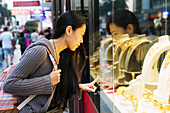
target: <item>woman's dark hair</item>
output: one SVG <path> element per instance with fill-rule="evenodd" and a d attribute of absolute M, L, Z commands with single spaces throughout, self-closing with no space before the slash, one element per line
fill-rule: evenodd
<path fill-rule="evenodd" d="M 63 35 L 64 35 L 66 28 L 66 27 L 70 25 L 71 26 L 72 26 L 73 31 L 80 27 L 82 27 L 83 24 L 86 24 L 86 21 L 85 21 L 83 16 L 77 11 L 67 11 L 67 12 L 61 15 L 58 19 L 55 26 L 54 32 L 52 38 L 52 39 L 56 39 Z"/>
<path fill-rule="evenodd" d="M 111 17 L 113 16 L 109 17 L 107 24 L 107 28 L 109 31 L 110 34 L 110 30 L 109 25 L 112 23 L 116 24 L 116 25 L 125 29 L 126 31 L 128 24 L 132 24 L 134 29 L 134 34 L 141 34 L 140 27 L 139 29 L 139 24 L 137 18 L 131 11 L 123 9 L 119 10 L 118 10 L 114 13 L 113 17 Z"/>
<path fill-rule="evenodd" d="M 83 45 L 81 44 L 79 48 L 78 48 L 74 51 L 72 51 L 68 48 L 62 51 L 60 54 L 59 68 L 63 71 L 61 71 L 60 83 L 58 84 L 57 85 L 54 98 L 56 102 L 60 108 L 65 109 L 67 106 L 67 100 L 71 99 L 74 96 L 78 97 L 80 93 L 79 84 L 81 81 L 81 76 L 83 69 L 85 65 L 85 53 Z M 86 24 L 86 22 L 81 14 L 76 11 L 68 11 L 60 16 L 56 23 L 55 29 L 53 33 L 52 39 L 56 39 L 61 37 L 65 33 L 67 25 L 68 26 L 72 26 L 73 31 L 80 27 L 84 24 Z"/>

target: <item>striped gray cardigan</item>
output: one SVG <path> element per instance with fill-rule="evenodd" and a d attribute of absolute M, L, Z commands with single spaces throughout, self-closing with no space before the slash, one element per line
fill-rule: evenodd
<path fill-rule="evenodd" d="M 20 96 L 19 100 L 19 104 L 20 103 L 24 100 L 30 95 L 34 94 L 37 95 L 33 100 L 32 100 L 24 107 L 22 109 L 19 113 L 30 113 L 33 111 L 35 111 L 37 113 L 42 113 L 46 111 L 42 111 L 43 106 L 45 105 L 52 92 L 52 87 L 51 80 L 49 75 L 53 68 L 53 65 L 49 57 L 45 47 L 40 44 L 42 44 L 47 46 L 53 55 L 54 55 L 54 52 L 51 43 L 46 39 L 44 38 L 30 45 L 25 51 L 20 60 L 19 64 L 14 68 L 7 78 L 3 86 L 3 90 L 8 93 L 14 94 Z"/>

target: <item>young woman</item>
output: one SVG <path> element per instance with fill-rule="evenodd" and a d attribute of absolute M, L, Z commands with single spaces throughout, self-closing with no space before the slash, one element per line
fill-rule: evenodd
<path fill-rule="evenodd" d="M 56 23 L 54 33 L 51 40 L 47 40 L 46 38 L 41 39 L 30 45 L 25 51 L 21 58 L 19 63 L 12 71 L 9 75 L 5 82 L 3 86 L 3 90 L 8 93 L 14 94 L 20 96 L 19 103 L 20 103 L 30 95 L 35 94 L 37 96 L 21 109 L 20 113 L 30 113 L 32 112 L 41 113 L 52 110 L 52 109 L 56 109 L 55 113 L 59 111 L 62 112 L 66 108 L 67 102 L 70 99 L 74 96 L 79 96 L 80 90 L 85 90 L 95 92 L 96 88 L 92 83 L 82 84 L 80 83 L 81 79 L 81 73 L 84 67 L 85 63 L 85 56 L 83 48 L 81 43 L 83 43 L 83 36 L 86 30 L 86 23 L 83 17 L 78 12 L 74 11 L 68 11 L 60 16 Z M 59 70 L 53 72 L 53 65 L 50 59 L 46 50 L 46 46 L 50 50 L 53 56 L 55 56 L 57 62 Z M 48 100 L 51 95 L 53 91 L 53 86 L 57 85 L 56 86 L 55 92 L 52 100 L 48 101 Z M 45 104 L 48 106 L 44 108 Z"/>

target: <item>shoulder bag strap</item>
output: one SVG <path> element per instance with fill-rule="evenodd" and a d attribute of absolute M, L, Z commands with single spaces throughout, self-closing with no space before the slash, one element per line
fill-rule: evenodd
<path fill-rule="evenodd" d="M 45 112 L 48 108 L 50 104 L 54 94 L 56 88 L 56 84 L 54 87 L 53 85 L 53 90 L 51 95 L 46 103 L 42 109 L 41 112 Z M 49 54 L 51 60 L 54 66 L 54 70 L 57 70 L 58 68 L 56 61 L 50 52 L 48 48 L 47 51 Z M 46 46 L 46 48 L 47 48 L 47 47 Z"/>
<path fill-rule="evenodd" d="M 23 101 L 17 108 L 19 110 L 20 110 L 29 102 L 37 95 L 31 95 Z M 51 60 L 53 64 L 54 68 L 54 70 L 57 70 L 58 68 L 56 61 L 47 47 L 45 46 Z M 43 110 L 48 108 L 51 101 L 53 97 L 56 86 L 54 86 L 53 89 L 51 96 L 49 97 L 48 102 L 44 105 Z"/>

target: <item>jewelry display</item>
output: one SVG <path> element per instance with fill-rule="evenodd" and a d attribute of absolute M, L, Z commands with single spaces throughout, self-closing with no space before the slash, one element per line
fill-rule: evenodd
<path fill-rule="evenodd" d="M 119 87 L 117 90 L 117 95 L 121 95 L 124 96 L 124 94 L 127 89 L 127 87 L 121 86 L 123 87 Z"/>
<path fill-rule="evenodd" d="M 117 98 L 119 98 L 119 104 L 117 105 L 122 105 L 123 107 L 127 106 L 129 107 L 125 110 L 129 110 L 126 112 L 133 113 L 139 112 L 154 113 L 169 113 L 170 105 L 161 101 L 158 100 L 153 96 L 157 93 L 154 93 L 152 88 L 150 89 L 145 89 L 147 85 L 144 85 L 155 81 L 159 82 L 158 81 L 159 73 L 158 74 L 157 68 L 157 64 L 159 56 L 164 52 L 169 49 L 170 49 L 169 36 L 161 36 L 163 37 L 159 37 L 159 42 L 153 45 L 148 52 L 145 58 L 144 65 L 143 64 L 142 74 L 137 77 L 137 79 L 134 79 L 134 83 L 131 83 L 131 85 L 129 81 L 129 86 L 126 88 L 121 88 L 117 90 Z M 169 66 L 170 57 L 170 53 L 169 51 L 162 65 L 163 68 L 168 70 Z M 129 49 L 134 50 L 134 49 L 140 42 L 135 41 L 133 44 Z M 168 92 L 169 87 L 170 86 L 166 85 L 167 87 L 161 85 L 160 89 L 165 90 Z M 123 97 L 130 102 L 132 103 L 128 105 L 126 104 L 121 104 L 126 101 L 121 97 Z M 165 76 L 164 75 L 164 79 L 162 84 L 166 83 L 170 77 L 165 80 Z M 130 86 L 131 87 L 130 89 L 131 93 L 127 93 L 127 88 L 128 90 Z M 141 92 L 138 97 L 138 94 L 133 92 Z M 132 77 L 133 79 L 134 77 L 134 73 L 131 73 Z M 126 47 L 127 42 L 125 45 L 121 47 L 123 48 Z M 169 71 L 165 73 L 163 74 L 165 75 L 170 72 Z M 154 86 L 158 84 L 159 86 L 159 83 L 155 84 L 152 85 Z M 146 80 L 145 82 L 145 77 L 147 78 Z M 123 50 L 122 48 L 121 53 Z M 168 96 L 169 98 L 169 93 Z M 133 109 L 132 107 L 133 105 Z"/>
<path fill-rule="evenodd" d="M 133 105 L 134 109 L 134 111 L 137 111 L 138 105 L 138 98 L 134 96 L 132 96 L 131 101 Z"/>
<path fill-rule="evenodd" d="M 131 40 L 130 39 L 128 34 L 124 34 L 119 38 L 121 39 L 117 40 L 117 43 L 115 47 L 116 49 L 121 46 L 119 45 L 123 45 L 120 43 L 122 43 L 127 40 Z"/>
<path fill-rule="evenodd" d="M 115 69 L 114 70 L 114 78 L 118 79 L 123 78 L 125 77 L 120 77 L 121 75 L 120 71 L 119 73 L 120 69 L 120 65 L 119 67 L 120 61 L 120 59 L 119 59 L 122 53 L 123 49 L 126 49 L 127 46 L 130 45 L 131 41 L 129 44 L 130 39 L 127 37 L 128 38 L 124 38 L 120 40 L 119 39 L 116 47 L 115 47 L 114 62 Z"/>
<path fill-rule="evenodd" d="M 138 59 L 139 61 L 143 60 L 146 53 L 145 48 L 144 50 L 143 46 L 149 44 L 150 42 L 150 41 L 143 37 L 143 39 L 138 40 L 134 40 L 134 42 L 130 47 L 127 54 L 129 55 L 126 56 L 125 63 L 125 70 L 127 73 L 136 72 L 141 72 L 141 64 L 140 66 L 137 62 Z"/>
<path fill-rule="evenodd" d="M 141 54 L 143 54 L 146 48 L 146 45 L 150 43 L 149 38 L 146 37 L 146 36 L 138 39 L 138 36 L 135 37 L 130 39 L 126 37 L 116 41 L 115 46 L 111 41 L 111 37 L 109 40 L 109 44 L 106 40 L 105 42 L 106 43 L 102 45 L 102 51 L 99 52 L 102 57 L 100 55 L 99 58 L 103 61 L 99 61 L 106 64 L 104 65 L 100 63 L 100 66 L 96 61 L 93 72 L 101 74 L 100 83 L 105 84 L 112 83 L 112 82 L 125 83 L 129 85 L 128 87 L 120 86 L 115 90 L 117 94 L 111 94 L 110 91 L 114 92 L 114 90 L 104 90 L 102 91 L 107 93 L 105 94 L 111 95 L 113 96 L 114 95 L 114 99 L 112 101 L 118 109 L 125 108 L 124 110 L 119 110 L 123 113 L 169 113 L 170 109 L 170 105 L 161 101 L 155 97 L 154 97 L 156 93 L 154 92 L 152 88 L 150 89 L 144 89 L 146 88 L 148 83 L 154 82 L 158 82 L 152 86 L 156 86 L 158 83 L 159 74 L 157 70 L 157 63 L 160 55 L 167 50 L 170 49 L 170 44 L 168 39 L 168 41 L 166 40 L 170 37 L 165 36 L 159 37 L 159 42 L 154 44 L 149 50 L 147 53 L 147 55 L 141 58 Z M 134 56 L 132 57 L 139 61 L 145 59 L 144 63 L 145 62 L 142 66 L 142 70 L 139 71 L 135 69 L 131 71 L 125 68 L 129 69 L 131 61 L 130 60 L 133 53 Z M 163 69 L 168 69 L 170 66 L 169 67 L 170 61 L 170 50 L 167 55 L 162 64 Z M 132 80 L 130 81 L 119 82 L 119 78 L 124 77 L 120 75 L 125 75 L 125 73 L 129 75 L 130 76 Z M 161 89 L 165 88 L 166 90 L 169 88 L 162 87 L 162 85 L 161 84 Z M 108 61 L 108 53 L 109 55 L 110 61 Z M 137 66 L 133 63 L 132 63 L 135 68 Z M 117 75 L 115 75 L 116 70 L 117 68 Z M 126 52 L 126 56 L 122 56 L 125 54 Z M 136 75 L 140 75 L 139 76 L 136 77 Z M 114 100 L 118 100 L 117 102 Z M 138 74 L 142 73 L 141 75 Z M 111 98 L 108 99 L 112 99 L 112 96 Z M 165 79 L 164 82 L 166 82 Z M 113 61 L 110 60 L 112 59 Z M 165 72 L 164 75 L 166 74 Z M 112 75 L 112 80 L 111 78 Z"/>
<path fill-rule="evenodd" d="M 132 75 L 132 79 L 133 81 L 135 77 L 135 73 L 132 72 L 131 75 Z"/>
<path fill-rule="evenodd" d="M 149 56 L 153 54 L 155 50 L 156 50 L 162 46 L 160 45 L 161 46 L 156 46 L 156 47 L 154 46 L 158 43 L 155 43 L 149 52 Z"/>
<path fill-rule="evenodd" d="M 122 48 L 121 46 L 121 53 L 123 53 L 126 48 L 133 43 L 134 43 L 134 40 L 132 38 L 131 40 L 125 42 L 125 44 L 123 44 Z"/>
<path fill-rule="evenodd" d="M 153 100 L 153 107 L 154 105 L 155 109 L 159 109 L 161 112 L 165 113 L 170 111 L 170 104 L 165 104 L 160 102 L 156 100 Z"/>
<path fill-rule="evenodd" d="M 168 68 L 167 67 L 170 63 L 170 51 L 169 51 L 166 56 L 164 66 L 164 68 Z"/>
<path fill-rule="evenodd" d="M 152 102 L 153 98 L 153 94 L 151 90 L 149 90 L 145 89 L 142 93 L 142 97 L 150 102 Z"/>
<path fill-rule="evenodd" d="M 139 44 L 139 42 L 142 42 L 140 41 L 134 41 L 134 44 L 130 47 L 129 52 L 130 55 L 130 52 L 135 46 Z"/>

